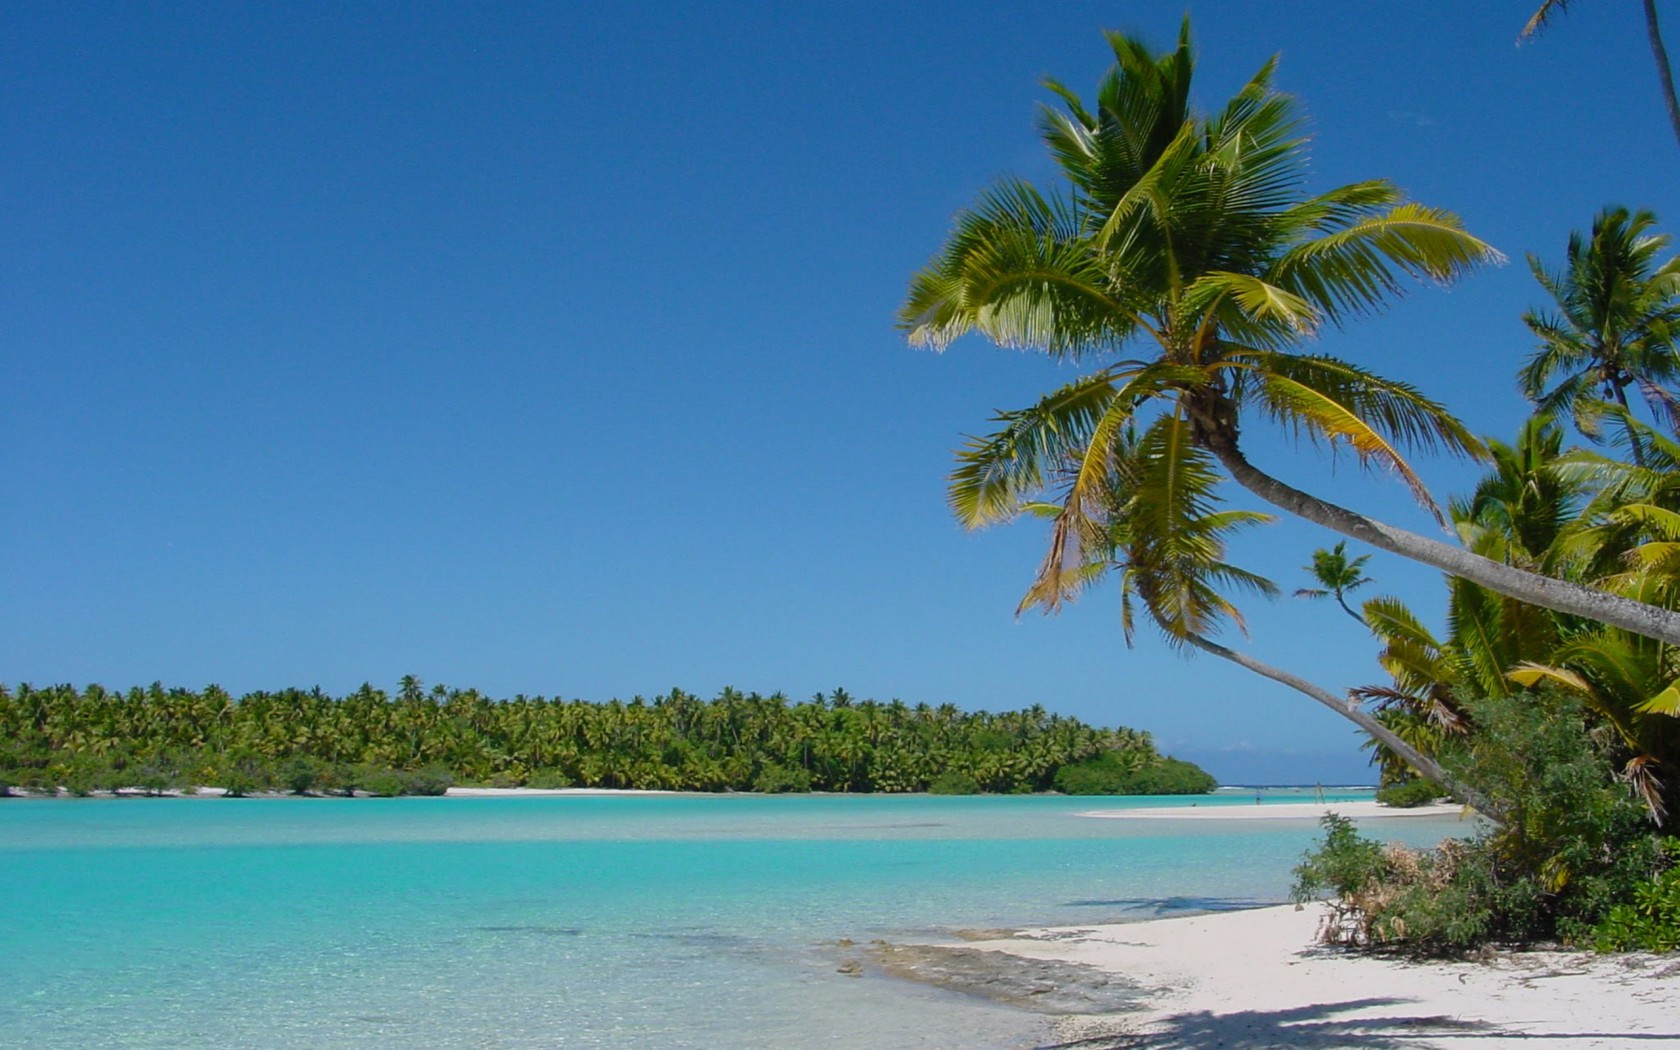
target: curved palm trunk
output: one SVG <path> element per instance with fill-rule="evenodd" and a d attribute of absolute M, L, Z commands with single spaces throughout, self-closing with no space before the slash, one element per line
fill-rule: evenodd
<path fill-rule="evenodd" d="M 1379 522 L 1301 491 L 1252 466 L 1232 441 L 1213 434 L 1204 434 L 1205 444 L 1238 483 L 1261 499 L 1288 512 L 1369 545 L 1436 568 L 1512 598 L 1558 612 L 1578 616 L 1680 646 L 1680 614 L 1578 584 L 1518 569 L 1458 547 Z"/>
<path fill-rule="evenodd" d="M 1482 795 L 1458 782 L 1437 762 L 1410 745 L 1370 714 L 1356 705 L 1305 679 L 1194 634 L 1185 636 L 1187 642 L 1198 649 L 1236 664 L 1255 673 L 1296 690 L 1351 721 L 1397 754 L 1422 776 L 1446 791 L 1457 801 L 1476 810 L 1490 819 L 1501 821 L 1502 817 Z"/>
<path fill-rule="evenodd" d="M 1349 606 L 1342 594 L 1336 593 L 1335 599 L 1345 613 L 1363 628 L 1369 626 L 1363 617 Z"/>
<path fill-rule="evenodd" d="M 1668 114 L 1676 139 L 1680 143 L 1680 101 L 1677 101 L 1671 66 L 1660 34 L 1654 0 L 1644 0 L 1643 5 L 1649 43 L 1657 66 Z"/>

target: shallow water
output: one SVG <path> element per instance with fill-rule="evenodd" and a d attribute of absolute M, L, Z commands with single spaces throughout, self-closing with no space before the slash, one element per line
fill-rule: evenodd
<path fill-rule="evenodd" d="M 0 857 L 6 888 L 0 926 L 0 1047 L 75 1048 L 619 1047 L 888 1049 L 1031 1046 L 1043 1020 L 935 988 L 836 973 L 837 939 L 895 938 L 968 928 L 1090 923 L 1283 900 L 1291 867 L 1318 832 L 1314 821 L 1127 821 L 1081 818 L 1081 811 L 1179 803 L 1253 805 L 1252 793 L 1193 800 L 890 796 L 663 796 L 352 800 L 7 800 L 0 804 Z M 1372 833 L 1421 844 L 1467 830 L 1453 819 L 1419 818 L 1373 824 Z"/>

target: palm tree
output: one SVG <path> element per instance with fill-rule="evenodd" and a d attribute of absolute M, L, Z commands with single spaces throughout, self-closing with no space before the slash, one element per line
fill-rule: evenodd
<path fill-rule="evenodd" d="M 1341 541 L 1332 548 L 1314 550 L 1311 565 L 1303 567 L 1320 583 L 1320 588 L 1302 588 L 1295 591 L 1295 596 L 1313 599 L 1332 597 L 1345 613 L 1365 627 L 1365 619 L 1346 602 L 1346 595 L 1374 581 L 1363 574 L 1363 565 L 1370 559 L 1368 554 L 1350 560 L 1346 554 L 1346 541 Z"/>
<path fill-rule="evenodd" d="M 1667 111 L 1676 140 L 1680 143 L 1680 99 L 1677 99 L 1672 70 L 1660 31 L 1654 0 L 1642 0 L 1648 42 L 1656 65 Z M 1533 37 L 1545 28 L 1553 18 L 1566 12 L 1572 0 L 1544 0 L 1519 35 L 1518 44 Z"/>
<path fill-rule="evenodd" d="M 1089 561 L 1077 568 L 1077 587 L 1089 586 L 1111 569 L 1120 571 L 1122 625 L 1129 645 L 1134 637 L 1135 607 L 1140 604 L 1170 645 L 1194 647 L 1300 692 L 1358 726 L 1426 778 L 1496 820 L 1487 800 L 1454 781 L 1439 763 L 1389 728 L 1352 698 L 1340 697 L 1311 681 L 1216 642 L 1210 637 L 1228 623 L 1243 628 L 1241 613 L 1220 588 L 1233 588 L 1272 597 L 1277 589 L 1272 582 L 1225 561 L 1225 538 L 1239 529 L 1269 521 L 1271 516 L 1251 511 L 1219 510 L 1215 489 L 1221 480 L 1211 454 L 1190 445 L 1190 425 L 1174 415 L 1161 416 L 1142 436 L 1128 430 L 1115 441 L 1113 482 L 1106 488 L 1105 539 L 1101 546 L 1084 548 Z M 1069 592 L 1039 582 L 1021 603 L 1054 611 Z"/>
<path fill-rule="evenodd" d="M 1544 683 L 1576 693 L 1615 736 L 1626 758 L 1622 776 L 1640 793 L 1655 821 L 1664 817 L 1670 774 L 1680 747 L 1680 652 L 1671 646 L 1596 623 L 1557 616 L 1456 579 L 1449 581 L 1448 635 L 1439 641 L 1397 599 L 1377 598 L 1365 603 L 1366 620 L 1385 646 L 1378 658 L 1393 679 L 1393 687 L 1369 687 L 1354 692 L 1383 705 L 1378 717 L 1415 747 L 1433 755 L 1448 735 L 1467 730 L 1455 693 L 1501 697 Z M 1627 425 L 1647 450 L 1647 465 L 1631 465 L 1588 451 L 1561 452 L 1561 430 L 1544 416 L 1529 420 L 1514 445 L 1489 441 L 1495 464 L 1469 498 L 1453 501 L 1452 514 L 1467 547 L 1490 556 L 1588 578 L 1649 603 L 1674 607 L 1680 588 L 1680 444 L 1633 420 Z"/>
<path fill-rule="evenodd" d="M 1046 83 L 1067 106 L 1041 113 L 1041 134 L 1070 185 L 1064 195 L 1047 194 L 1021 180 L 1006 180 L 960 217 L 943 251 L 914 277 L 899 319 L 913 345 L 942 348 L 966 332 L 1076 361 L 1103 360 L 1097 370 L 1021 410 L 1002 413 L 998 432 L 969 441 L 950 480 L 949 499 L 969 528 L 1009 518 L 1030 495 L 1061 486 L 1042 586 L 1062 587 L 1064 567 L 1085 564 L 1081 549 L 1102 539 L 1101 491 L 1118 434 L 1155 410 L 1187 423 L 1191 446 L 1211 452 L 1234 479 L 1267 502 L 1376 548 L 1399 554 L 1528 601 L 1680 644 L 1680 615 L 1576 584 L 1533 574 L 1365 517 L 1297 490 L 1253 466 L 1242 451 L 1239 423 L 1244 410 L 1395 471 L 1426 506 L 1436 509 L 1399 448 L 1424 445 L 1477 456 L 1481 445 L 1448 411 L 1415 389 L 1332 357 L 1290 352 L 1301 339 L 1326 323 L 1376 309 L 1400 290 L 1403 275 L 1446 282 L 1498 256 L 1449 213 L 1409 202 L 1386 180 L 1351 184 L 1303 198 L 1304 146 L 1293 101 L 1273 89 L 1271 61 L 1218 113 L 1198 115 L 1187 102 L 1193 65 L 1187 20 L 1175 51 L 1157 55 L 1131 37 L 1109 33 L 1117 65 L 1100 83 L 1094 112 L 1054 80 Z M 1155 344 L 1145 357 L 1119 356 L 1134 339 Z"/>
<path fill-rule="evenodd" d="M 1518 374 L 1519 385 L 1542 413 L 1571 416 L 1583 434 L 1598 439 L 1607 403 L 1629 412 L 1628 386 L 1636 387 L 1655 419 L 1673 432 L 1680 429 L 1680 402 L 1666 387 L 1680 377 L 1680 256 L 1659 263 L 1657 256 L 1669 245 L 1669 237 L 1649 232 L 1657 220 L 1650 211 L 1610 207 L 1595 216 L 1589 238 L 1573 232 L 1569 240 L 1564 269 L 1550 273 L 1532 253 L 1527 259 L 1538 281 L 1555 302 L 1556 312 L 1526 312 L 1523 319 L 1540 343 Z M 1642 446 L 1636 440 L 1631 446 L 1636 463 L 1643 456 Z"/>

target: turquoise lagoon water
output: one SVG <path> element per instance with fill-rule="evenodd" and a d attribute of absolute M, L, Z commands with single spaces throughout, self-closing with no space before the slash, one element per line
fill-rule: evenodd
<path fill-rule="evenodd" d="M 605 1047 L 877 1050 L 1036 1046 L 1044 1019 L 952 993 L 892 979 L 838 975 L 839 939 L 928 937 L 958 929 L 1103 922 L 1283 900 L 1291 867 L 1317 833 L 1312 821 L 1119 821 L 1080 816 L 1091 809 L 1169 804 L 1254 805 L 1252 791 L 1191 800 L 1073 799 L 1056 797 L 600 796 L 362 800 L 7 800 L 0 804 L 0 1047 L 91 1048 Z M 1378 824 L 1381 835 L 1423 844 L 1466 829 L 1452 819 L 1419 818 Z"/>

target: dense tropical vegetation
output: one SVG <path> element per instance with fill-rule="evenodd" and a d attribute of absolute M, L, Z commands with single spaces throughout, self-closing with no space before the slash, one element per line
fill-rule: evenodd
<path fill-rule="evenodd" d="M 1448 212 L 1409 201 L 1386 179 L 1352 183 L 1310 196 L 1304 192 L 1306 143 L 1295 101 L 1273 88 L 1270 61 L 1219 112 L 1198 113 L 1189 100 L 1194 66 L 1187 20 L 1174 50 L 1158 54 L 1136 38 L 1108 33 L 1115 62 L 1090 107 L 1063 84 L 1046 82 L 1065 107 L 1041 112 L 1040 134 L 1067 185 L 1049 192 L 1020 179 L 1004 180 L 958 217 L 943 250 L 913 279 L 899 319 L 912 344 L 939 349 L 968 333 L 1098 368 L 1024 409 L 1003 412 L 994 433 L 969 441 L 950 480 L 949 502 L 964 525 L 978 527 L 1010 519 L 1033 506 L 1053 508 L 1051 541 L 1031 599 L 1051 606 L 1085 583 L 1084 569 L 1107 542 L 1118 444 L 1134 431 L 1155 435 L 1152 484 L 1171 484 L 1199 457 L 1211 457 L 1235 481 L 1267 503 L 1378 548 L 1447 571 L 1515 599 L 1680 645 L 1680 614 L 1582 583 L 1544 575 L 1380 522 L 1301 491 L 1264 472 L 1245 455 L 1241 428 L 1254 420 L 1274 424 L 1394 472 L 1426 507 L 1440 513 L 1401 451 L 1410 446 L 1481 457 L 1481 444 L 1449 411 L 1411 386 L 1330 356 L 1301 350 L 1320 328 L 1375 310 L 1403 290 L 1405 277 L 1446 283 L 1499 256 Z"/>
<path fill-rule="evenodd" d="M 193 785 L 219 785 L 238 795 L 267 789 L 319 793 L 438 794 L 452 783 L 719 791 L 915 792 L 937 785 L 948 791 L 1024 792 L 1053 790 L 1062 770 L 1093 760 L 1131 776 L 1129 794 L 1211 790 L 1214 783 L 1184 776 L 1187 766 L 1158 754 L 1147 732 L 1092 727 L 1037 706 L 1000 714 L 965 712 L 954 706 L 856 700 L 842 689 L 802 702 L 727 689 L 709 702 L 677 689 L 653 698 L 601 703 L 523 696 L 497 701 L 471 689 L 425 688 L 410 676 L 393 695 L 367 686 L 339 699 L 317 690 L 250 693 L 237 699 L 215 685 L 197 691 L 158 685 L 118 692 L 95 686 L 0 687 L 0 787 L 81 794 L 101 789 L 136 788 L 156 792 Z"/>
<path fill-rule="evenodd" d="M 1486 797 L 1499 821 L 1475 839 L 1423 853 L 1379 846 L 1332 822 L 1324 845 L 1302 862 L 1298 895 L 1333 892 L 1337 901 L 1329 939 L 1420 952 L 1457 952 L 1487 941 L 1558 939 L 1610 949 L 1673 949 L 1680 941 L 1680 840 L 1666 834 L 1680 794 L 1680 657 L 1672 646 L 1615 627 L 1518 602 L 1462 579 L 1447 578 L 1447 628 L 1438 634 L 1395 598 L 1366 601 L 1362 618 L 1382 644 L 1379 659 L 1391 683 L 1356 690 L 1389 729 Z M 1517 378 L 1537 409 L 1512 444 L 1489 440 L 1490 468 L 1469 496 L 1451 502 L 1451 516 L 1464 545 L 1485 555 L 1671 608 L 1680 606 L 1680 442 L 1675 441 L 1675 342 L 1680 336 L 1680 261 L 1659 259 L 1669 240 L 1651 231 L 1655 216 L 1609 207 L 1596 218 L 1590 234 L 1570 237 L 1564 269 L 1549 271 L 1531 257 L 1535 276 L 1554 304 L 1524 317 L 1538 345 Z M 1400 802 L 1436 795 L 1407 757 L 1376 741 L 1383 777 Z M 1594 446 L 1568 448 L 1556 412 Z M 1637 389 L 1650 420 L 1638 418 L 1627 388 Z"/>
<path fill-rule="evenodd" d="M 1481 438 L 1416 388 L 1301 346 L 1318 329 L 1381 307 L 1409 277 L 1445 283 L 1498 256 L 1449 213 L 1410 202 L 1380 179 L 1306 195 L 1300 117 L 1265 65 L 1221 110 L 1198 113 L 1189 101 L 1193 65 L 1187 22 L 1175 49 L 1159 54 L 1125 34 L 1107 35 L 1116 62 L 1090 104 L 1054 80 L 1039 131 L 1066 184 L 1057 191 L 1007 179 L 958 216 L 944 247 L 913 280 L 899 319 L 913 344 L 941 349 L 966 333 L 1096 368 L 1025 409 L 1005 412 L 960 452 L 947 497 L 961 523 L 974 528 L 1030 515 L 1050 522 L 1048 551 L 1020 606 L 1053 611 L 1103 578 L 1117 578 L 1127 643 L 1141 612 L 1170 644 L 1216 655 L 1301 692 L 1369 733 L 1390 799 L 1409 804 L 1448 794 L 1489 817 L 1484 835 L 1431 852 L 1385 851 L 1338 821 L 1300 870 L 1302 897 L 1329 890 L 1341 901 L 1330 939 L 1446 952 L 1493 940 L 1557 938 L 1615 948 L 1680 940 L 1680 842 L 1663 836 L 1680 796 L 1680 362 L 1680 266 L 1649 212 L 1607 207 L 1554 270 L 1529 257 L 1548 304 L 1523 318 L 1536 343 L 1517 380 L 1536 411 L 1513 442 Z M 1314 553 L 1302 597 L 1331 599 L 1377 639 L 1387 683 L 1336 691 L 1213 639 L 1243 621 L 1234 594 L 1278 595 L 1277 584 L 1228 560 L 1228 538 L 1270 516 L 1224 505 L 1225 477 L 1276 507 L 1379 549 L 1447 572 L 1447 629 L 1440 633 L 1394 597 L 1348 600 L 1372 581 L 1345 542 Z M 1249 462 L 1241 438 L 1249 422 L 1267 422 L 1392 472 L 1458 537 L 1457 545 L 1410 534 L 1285 485 Z M 1487 464 L 1474 492 L 1440 509 L 1402 455 L 1411 449 L 1437 449 Z M 1568 425 L 1588 444 L 1566 448 Z"/>

